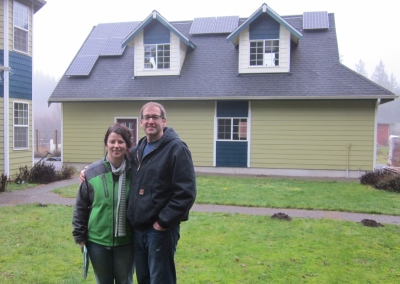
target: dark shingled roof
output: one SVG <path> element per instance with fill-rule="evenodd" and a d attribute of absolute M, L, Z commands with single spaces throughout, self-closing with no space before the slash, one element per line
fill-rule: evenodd
<path fill-rule="evenodd" d="M 374 99 L 380 98 L 384 101 L 396 98 L 394 94 L 353 71 L 340 63 L 334 18 L 334 14 L 329 14 L 329 30 L 303 30 L 302 26 L 303 20 L 303 15 L 281 17 L 303 35 L 298 46 L 292 46 L 291 52 L 290 73 L 260 74 L 238 75 L 238 68 L 239 50 L 231 43 L 227 43 L 227 34 L 209 34 L 193 35 L 189 34 L 192 21 L 182 22 L 170 22 L 174 27 L 196 45 L 196 49 L 188 52 L 184 61 L 180 76 L 169 76 L 133 77 L 134 51 L 133 47 L 127 47 L 121 56 L 100 56 L 88 76 L 63 76 L 49 99 L 49 102 L 78 101 L 153 100 L 192 100 L 273 99 L 361 99 L 369 98 Z M 241 23 L 246 19 L 240 19 Z"/>

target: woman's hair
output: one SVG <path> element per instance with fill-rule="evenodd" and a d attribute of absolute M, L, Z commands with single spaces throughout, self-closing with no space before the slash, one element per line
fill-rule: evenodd
<path fill-rule="evenodd" d="M 143 111 L 146 107 L 153 106 L 157 107 L 159 108 L 161 112 L 161 116 L 164 118 L 166 118 L 166 111 L 164 107 L 160 103 L 154 102 L 149 102 L 145 104 L 141 109 L 140 113 L 140 117 L 144 116 L 143 115 Z"/>
<path fill-rule="evenodd" d="M 120 124 L 121 123 L 114 123 L 113 125 L 109 126 L 104 138 L 104 145 L 107 146 L 107 144 L 108 138 L 111 133 L 115 133 L 120 135 L 123 139 L 125 142 L 127 146 L 127 149 L 130 149 L 132 146 L 132 139 L 131 141 L 132 135 L 130 129 L 125 126 Z"/>

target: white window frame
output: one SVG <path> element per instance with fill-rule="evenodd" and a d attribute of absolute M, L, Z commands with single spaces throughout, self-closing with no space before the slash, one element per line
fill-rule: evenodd
<path fill-rule="evenodd" d="M 249 66 L 252 67 L 279 67 L 280 65 L 280 40 L 278 39 L 270 39 L 266 40 L 251 40 L 250 42 L 249 53 Z M 255 47 L 251 47 L 251 43 L 254 43 L 252 42 L 261 43 L 262 43 L 262 49 L 262 53 L 253 53 L 252 54 L 251 49 Z M 262 56 L 262 65 L 257 63 L 260 59 L 251 59 L 252 55 L 259 55 L 261 54 Z M 266 47 L 267 43 L 272 43 L 272 45 L 268 48 L 273 49 L 278 49 L 273 52 L 272 51 L 274 50 L 268 50 L 272 52 L 266 52 L 268 51 Z M 275 65 L 275 60 L 279 61 L 277 65 Z M 274 42 L 278 42 L 277 45 L 273 45 Z M 252 65 L 251 62 L 255 62 L 256 64 Z M 276 60 L 276 54 L 278 54 Z"/>
<path fill-rule="evenodd" d="M 14 101 L 13 104 L 13 149 L 16 150 L 24 150 L 29 149 L 29 115 L 29 103 L 17 101 Z M 17 140 L 16 138 L 17 132 L 17 128 L 18 130 L 25 129 L 26 135 L 25 133 L 26 136 L 25 145 L 22 146 L 15 144 L 18 143 L 23 140 Z M 26 109 L 23 108 L 21 109 L 18 108 L 22 106 L 26 106 Z"/>
<path fill-rule="evenodd" d="M 29 7 L 26 6 L 18 2 L 14 1 L 13 12 L 13 46 L 14 50 L 24 53 L 28 54 L 29 52 Z M 25 42 L 26 43 L 22 44 L 23 38 L 21 38 L 21 47 L 25 47 L 25 49 L 21 48 L 17 45 L 16 47 L 16 45 L 18 42 L 17 38 L 17 34 L 18 32 L 26 35 Z"/>
<path fill-rule="evenodd" d="M 158 44 L 145 44 L 144 47 L 144 69 L 147 70 L 158 70 L 156 69 L 163 70 L 170 69 L 171 63 L 171 44 L 169 43 L 162 43 Z M 165 46 L 168 45 L 169 47 L 169 55 L 167 56 L 162 56 L 163 58 L 167 58 L 169 59 L 168 63 L 169 67 L 165 68 L 158 68 L 159 62 L 158 47 L 161 46 Z M 155 56 L 146 56 L 146 54 L 150 51 L 146 51 L 147 47 L 151 47 L 154 46 L 155 48 Z M 162 51 L 165 52 L 165 50 Z"/>
<path fill-rule="evenodd" d="M 248 135 L 249 119 L 246 117 L 218 117 L 217 120 L 217 141 L 248 141 Z M 230 120 L 230 138 L 226 138 L 222 139 L 219 138 L 219 120 Z M 240 125 L 234 125 L 234 120 L 238 119 L 240 124 L 240 120 L 244 120 L 246 121 L 246 125 L 245 129 L 242 130 Z M 238 131 L 236 132 L 234 131 L 234 127 L 238 127 Z M 245 139 L 240 139 L 241 135 L 245 135 Z M 235 135 L 236 133 L 239 139 L 235 139 L 234 134 Z"/>

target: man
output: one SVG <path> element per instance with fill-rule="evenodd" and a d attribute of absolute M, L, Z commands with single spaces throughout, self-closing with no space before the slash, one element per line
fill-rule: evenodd
<path fill-rule="evenodd" d="M 166 111 L 160 103 L 150 102 L 143 106 L 140 112 L 140 124 L 146 135 L 139 141 L 130 154 L 132 162 L 131 188 L 128 201 L 127 216 L 134 229 L 134 257 L 138 284 L 162 284 L 176 283 L 176 274 L 174 257 L 180 234 L 180 222 L 188 220 L 189 211 L 194 203 L 196 195 L 196 182 L 194 168 L 190 152 L 187 146 L 179 137 L 173 129 L 166 126 Z M 82 170 L 81 181 L 83 176 Z"/>
<path fill-rule="evenodd" d="M 134 249 L 137 279 L 139 284 L 176 283 L 176 275 L 174 257 L 180 234 L 180 222 L 188 220 L 188 215 L 196 196 L 196 187 L 195 174 L 191 154 L 186 144 L 181 140 L 173 129 L 166 126 L 166 111 L 160 103 L 150 102 L 143 106 L 140 113 L 141 117 L 140 124 L 146 135 L 138 143 L 131 153 L 133 172 L 127 211 L 127 216 L 134 229 Z"/>

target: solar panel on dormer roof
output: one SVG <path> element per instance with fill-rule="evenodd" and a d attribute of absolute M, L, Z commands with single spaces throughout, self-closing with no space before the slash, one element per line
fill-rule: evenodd
<path fill-rule="evenodd" d="M 99 56 L 117 56 L 122 55 L 124 48 L 121 44 L 125 37 L 131 33 L 141 22 L 131 22 L 129 23 L 123 23 L 101 24 L 95 27 L 71 64 L 66 73 L 67 76 L 85 76 L 89 75 Z"/>
<path fill-rule="evenodd" d="M 222 33 L 230 33 L 238 27 L 239 17 L 237 16 L 228 16 L 224 17 L 216 17 L 196 18 L 194 19 L 189 33 L 192 34 L 199 34 Z"/>
<path fill-rule="evenodd" d="M 329 22 L 328 13 L 324 11 L 322 12 L 304 12 L 303 15 L 303 29 L 305 30 L 318 29 L 329 29 Z"/>

